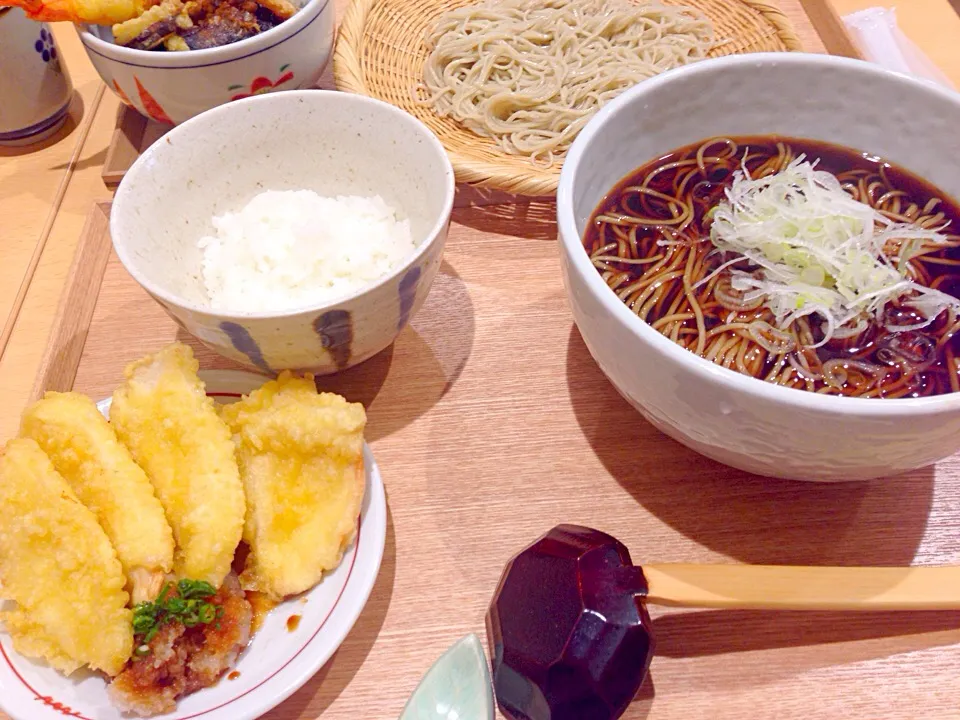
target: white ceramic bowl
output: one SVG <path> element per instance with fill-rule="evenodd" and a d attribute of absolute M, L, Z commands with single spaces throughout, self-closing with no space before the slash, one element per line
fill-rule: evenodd
<path fill-rule="evenodd" d="M 877 154 L 927 179 L 953 198 L 960 197 L 960 166 L 953 159 L 960 155 L 960 95 L 863 62 L 822 55 L 782 53 L 740 55 L 702 62 L 644 81 L 606 106 L 581 132 L 563 166 L 558 192 L 558 212 L 563 276 L 575 321 L 594 359 L 620 393 L 660 430 L 704 455 L 738 468 L 763 475 L 808 480 L 836 481 L 866 479 L 898 473 L 931 464 L 960 450 L 960 393 L 920 399 L 885 400 L 831 397 L 776 386 L 717 366 L 676 345 L 635 316 L 604 283 L 582 247 L 581 235 L 593 209 L 619 180 L 639 166 L 670 151 L 715 135 L 775 134 L 828 141 Z M 643 463 L 642 448 L 638 448 L 637 463 Z"/>
<path fill-rule="evenodd" d="M 215 108 L 171 130 L 136 161 L 118 188 L 112 208 L 110 226 L 114 249 L 127 270 L 185 330 L 218 353 L 260 372 L 297 369 L 323 374 L 340 371 L 365 360 L 387 347 L 421 306 L 440 266 L 454 197 L 454 173 L 441 143 L 421 122 L 389 104 L 362 96 L 330 91 L 304 90 L 258 96 Z M 227 312 L 210 309 L 201 274 L 200 236 L 213 233 L 212 216 L 240 209 L 253 195 L 266 190 L 313 190 L 322 195 L 379 195 L 409 221 L 417 250 L 389 274 L 364 289 L 335 302 L 283 312 Z"/>
<path fill-rule="evenodd" d="M 114 44 L 110 27 L 86 25 L 78 28 L 80 38 L 92 63 L 107 86 L 125 103 L 158 122 L 178 124 L 206 110 L 239 98 L 273 91 L 312 87 L 316 85 L 330 57 L 334 38 L 335 14 L 333 0 L 293 0 L 295 5 L 303 4 L 300 10 L 285 22 L 257 36 L 217 48 L 177 52 L 164 52 L 133 49 Z"/>

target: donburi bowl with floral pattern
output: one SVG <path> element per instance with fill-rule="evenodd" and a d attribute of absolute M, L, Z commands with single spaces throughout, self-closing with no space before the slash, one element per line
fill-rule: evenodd
<path fill-rule="evenodd" d="M 165 124 L 178 124 L 206 110 L 237 99 L 269 92 L 313 87 L 318 82 L 332 52 L 335 20 L 334 0 L 291 0 L 301 8 L 286 21 L 256 36 L 218 47 L 176 52 L 154 51 L 129 48 L 115 44 L 110 26 L 78 26 L 79 37 L 92 63 L 107 86 L 126 104 L 147 117 Z"/>

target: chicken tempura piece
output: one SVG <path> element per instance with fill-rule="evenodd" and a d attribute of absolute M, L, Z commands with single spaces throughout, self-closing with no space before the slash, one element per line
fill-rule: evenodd
<path fill-rule="evenodd" d="M 120 672 L 133 651 L 132 613 L 127 607 L 128 596 L 124 589 L 125 579 L 115 552 L 94 514 L 83 505 L 34 440 L 17 438 L 8 442 L 0 462 L 0 596 L 16 602 L 16 609 L 0 613 L 0 619 L 11 636 L 16 650 L 25 656 L 43 658 L 53 667 L 68 674 L 85 664 L 113 676 Z"/>
<path fill-rule="evenodd" d="M 172 531 L 146 474 L 134 461 L 126 447 L 120 443 L 111 427 L 90 398 L 81 394 L 48 392 L 44 398 L 26 410 L 21 422 L 21 436 L 36 440 L 84 505 L 94 513 L 116 551 L 126 576 L 132 604 L 154 599 L 161 588 L 165 575 L 172 570 L 174 546 Z"/>
<path fill-rule="evenodd" d="M 245 502 L 230 431 L 217 414 L 213 400 L 206 396 L 204 385 L 197 376 L 198 364 L 188 346 L 175 342 L 154 355 L 133 363 L 125 370 L 126 382 L 114 392 L 110 414 L 111 422 L 118 436 L 150 479 L 172 527 L 175 541 L 174 571 L 179 577 L 207 581 L 218 589 L 229 571 L 234 553 L 241 538 L 245 511 Z"/>
<path fill-rule="evenodd" d="M 336 567 L 355 534 L 365 486 L 363 455 L 363 433 L 366 421 L 364 407 L 331 393 L 318 393 L 310 374 L 298 379 L 286 371 L 239 402 L 222 408 L 221 413 L 233 431 L 248 505 L 243 537 L 251 548 L 240 582 L 246 590 L 257 590 L 275 598 L 303 592 L 319 582 L 324 572 Z"/>
<path fill-rule="evenodd" d="M 38 21 L 49 22 L 63 21 L 104 25 L 110 25 L 123 22 L 137 17 L 154 3 L 149 0 L 0 0 L 0 6 L 22 7 L 30 19 Z"/>

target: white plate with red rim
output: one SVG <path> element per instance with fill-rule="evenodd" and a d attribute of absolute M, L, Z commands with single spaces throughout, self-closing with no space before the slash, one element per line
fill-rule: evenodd
<path fill-rule="evenodd" d="M 362 611 L 378 575 L 386 537 L 386 504 L 383 484 L 374 457 L 365 442 L 366 488 L 355 541 L 344 555 L 341 564 L 310 591 L 282 603 L 270 612 L 233 669 L 239 675 L 225 675 L 218 684 L 182 698 L 175 712 L 152 717 L 162 720 L 253 720 L 285 700 L 311 678 L 340 646 Z M 81 669 L 68 678 L 41 662 L 17 654 L 8 635 L 0 631 L 0 707 L 15 720 L 63 720 L 68 717 L 83 720 L 127 720 L 136 716 L 122 714 L 109 700 L 104 677 Z M 219 402 L 232 402 L 266 382 L 270 378 L 243 371 L 200 371 L 208 392 Z M 295 630 L 288 630 L 288 617 L 301 616 Z M 106 416 L 110 404 L 109 397 L 97 405 Z"/>

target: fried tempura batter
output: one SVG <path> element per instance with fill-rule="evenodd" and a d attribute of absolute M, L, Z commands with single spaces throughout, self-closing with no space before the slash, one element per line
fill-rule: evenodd
<path fill-rule="evenodd" d="M 119 23 L 137 17 L 152 4 L 152 0 L 0 0 L 0 7 L 9 5 L 23 8 L 30 19 L 44 22 L 67 21 L 76 23 L 105 24 Z"/>
<path fill-rule="evenodd" d="M 118 45 L 128 45 L 135 39 L 145 34 L 154 26 L 164 22 L 169 22 L 169 27 L 166 33 L 154 32 L 158 36 L 154 45 L 160 43 L 166 35 L 175 32 L 176 28 L 174 18 L 183 8 L 183 0 L 163 0 L 158 4 L 153 6 L 135 18 L 114 25 L 112 29 L 114 40 Z M 151 44 L 145 40 L 141 42 L 142 49 L 150 49 Z"/>
<path fill-rule="evenodd" d="M 241 581 L 242 587 L 280 597 L 303 592 L 319 582 L 324 571 L 335 568 L 354 536 L 364 492 L 365 478 L 362 449 L 366 418 L 363 406 L 331 393 L 317 393 L 312 376 L 298 378 L 285 371 L 276 381 L 270 381 L 239 402 L 222 408 L 221 413 L 234 433 L 248 507 L 243 536 L 251 550 Z"/>
<path fill-rule="evenodd" d="M 48 392 L 44 398 L 26 410 L 21 422 L 21 436 L 35 440 L 86 507 L 93 511 L 116 551 L 128 581 L 132 604 L 153 599 L 160 590 L 165 574 L 172 570 L 174 546 L 172 531 L 146 474 L 135 462 L 91 399 L 81 394 Z"/>
<path fill-rule="evenodd" d="M 133 633 L 124 576 L 115 552 L 93 513 L 84 507 L 35 441 L 15 438 L 7 444 L 0 462 L 0 596 L 16 602 L 17 608 L 0 615 L 17 651 L 25 656 L 45 658 L 54 668 L 68 674 L 85 664 L 114 676 L 121 671 L 132 651 Z"/>
<path fill-rule="evenodd" d="M 287 0 L 163 0 L 138 17 L 112 26 L 115 43 L 137 49 L 150 50 L 162 47 L 171 51 L 193 50 L 223 46 L 264 32 L 290 18 L 298 9 Z"/>
<path fill-rule="evenodd" d="M 229 429 L 220 418 L 197 375 L 198 364 L 188 346 L 175 342 L 156 354 L 131 364 L 125 371 L 126 382 L 114 392 L 110 417 L 117 434 L 150 479 L 172 527 L 176 544 L 174 569 L 179 577 L 206 581 L 218 588 L 229 571 L 234 552 L 241 538 L 245 511 L 245 501 Z"/>

